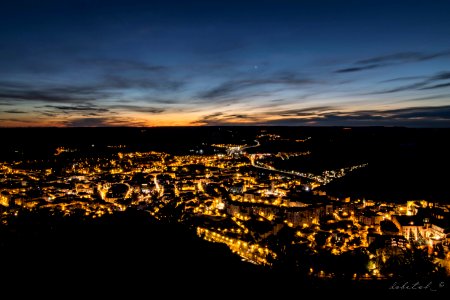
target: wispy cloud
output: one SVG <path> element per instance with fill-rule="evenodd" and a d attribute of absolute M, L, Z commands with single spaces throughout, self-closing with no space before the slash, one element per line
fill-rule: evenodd
<path fill-rule="evenodd" d="M 145 113 L 158 114 L 162 113 L 166 111 L 166 109 L 162 108 L 155 107 L 151 107 L 132 105 L 110 105 L 109 108 L 112 109 L 118 109 L 127 111 L 140 112 Z"/>
<path fill-rule="evenodd" d="M 62 125 L 69 127 L 111 127 L 122 126 L 127 127 L 140 126 L 144 126 L 148 125 L 144 122 L 129 118 L 111 117 L 87 117 L 83 118 L 75 118 L 64 121 Z"/>
<path fill-rule="evenodd" d="M 385 55 L 373 57 L 371 58 L 358 61 L 357 64 L 361 64 L 384 63 L 401 63 L 412 62 L 423 61 L 450 55 L 450 51 L 444 51 L 440 52 L 431 53 L 413 52 L 403 52 Z"/>
<path fill-rule="evenodd" d="M 379 83 L 384 83 L 397 82 L 408 81 L 422 79 L 426 78 L 426 76 L 407 76 L 405 77 L 400 77 L 388 79 L 380 81 Z"/>
<path fill-rule="evenodd" d="M 373 57 L 357 61 L 348 67 L 336 70 L 335 73 L 349 73 L 356 72 L 378 68 L 401 64 L 418 62 L 430 60 L 446 56 L 450 56 L 450 51 L 444 51 L 440 52 L 431 53 L 415 52 L 403 52 Z"/>
<path fill-rule="evenodd" d="M 17 82 L 0 82 L 0 101 L 5 105 L 12 102 L 14 103 L 18 101 L 25 102 L 60 103 L 82 104 L 88 102 L 115 100 L 124 98 L 128 98 L 127 92 L 130 91 L 142 90 L 148 94 L 147 98 L 151 98 L 152 91 L 160 92 L 167 91 L 174 92 L 184 85 L 184 82 L 177 80 L 170 80 L 162 78 L 150 78 L 131 75 L 106 75 L 95 82 L 88 84 L 78 84 L 42 83 L 37 84 Z M 165 101 L 169 104 L 169 100 L 157 99 L 157 101 Z"/>
<path fill-rule="evenodd" d="M 177 91 L 186 83 L 179 79 L 175 72 L 166 66 L 134 60 L 122 59 L 93 58 L 69 61 L 63 67 L 59 68 L 51 61 L 37 62 L 39 74 L 47 69 L 46 79 L 28 80 L 6 80 L 0 81 L 0 103 L 23 102 L 57 103 L 80 104 L 88 102 L 123 100 L 131 96 L 140 97 L 146 94 L 147 100 L 151 102 L 154 97 L 160 101 L 174 101 L 174 99 L 167 100 L 152 96 L 156 93 Z M 68 75 L 79 77 L 67 82 Z M 27 74 L 33 74 L 33 68 L 25 70 Z M 80 78 L 79 73 L 87 75 Z M 72 70 L 76 71 L 76 74 L 71 74 Z"/>
<path fill-rule="evenodd" d="M 185 84 L 183 81 L 164 78 L 152 78 L 144 77 L 133 75 L 134 76 L 126 75 L 128 76 L 114 74 L 116 75 L 109 74 L 104 76 L 103 81 L 97 86 L 101 89 L 128 89 L 133 88 L 148 89 L 152 89 L 160 91 L 167 90 L 173 91 L 178 89 Z"/>
<path fill-rule="evenodd" d="M 166 66 L 156 64 L 152 64 L 140 61 L 123 59 L 117 59 L 95 58 L 90 59 L 83 59 L 79 61 L 86 67 L 95 67 L 100 68 L 104 70 L 110 70 L 126 72 L 132 71 L 139 72 L 159 73 L 167 71 L 170 69 Z"/>
<path fill-rule="evenodd" d="M 258 124 L 258 117 L 247 114 L 241 114 L 227 113 L 218 112 L 210 114 L 204 116 L 198 120 L 192 123 L 192 125 L 205 125 L 210 126 L 231 125 L 244 125 L 249 124 L 254 125 Z"/>
<path fill-rule="evenodd" d="M 235 96 L 240 93 L 248 91 L 252 88 L 266 86 L 274 86 L 276 85 L 285 87 L 296 87 L 308 85 L 316 83 L 317 82 L 307 77 L 298 76 L 297 74 L 285 72 L 286 73 L 271 74 L 267 77 L 263 78 L 245 78 L 226 81 L 211 89 L 204 91 L 199 94 L 199 98 L 211 100 L 225 98 L 232 96 Z"/>
<path fill-rule="evenodd" d="M 68 116 L 74 116 L 78 115 L 86 117 L 90 117 L 111 116 L 118 112 L 122 112 L 126 111 L 131 112 L 137 112 L 154 114 L 158 114 L 163 112 L 167 109 L 161 108 L 144 106 L 132 105 L 112 105 L 104 104 L 101 106 L 89 103 L 83 103 L 85 104 L 73 105 L 52 105 L 36 106 L 37 112 L 47 116 L 56 116 L 62 114 Z"/>
<path fill-rule="evenodd" d="M 202 125 L 264 125 L 301 126 L 371 126 L 375 125 L 386 126 L 414 126 L 425 127 L 429 126 L 438 127 L 450 127 L 450 106 L 426 106 L 410 107 L 402 109 L 380 110 L 370 110 L 344 111 L 334 110 L 330 107 L 325 106 L 306 109 L 283 111 L 270 111 L 254 116 L 250 114 L 237 115 L 233 114 L 218 113 L 207 115 L 197 121 L 195 124 Z"/>
<path fill-rule="evenodd" d="M 28 123 L 32 123 L 34 121 L 27 119 L 11 118 L 0 118 L 0 121 L 7 122 L 11 122 L 21 124 L 19 123 L 24 123 L 24 124 Z"/>
<path fill-rule="evenodd" d="M 400 102 L 406 102 L 423 101 L 433 100 L 442 99 L 449 99 L 450 101 L 450 94 L 433 94 L 433 95 L 422 97 L 410 98 L 403 100 L 397 101 Z"/>
<path fill-rule="evenodd" d="M 308 116 L 321 113 L 325 111 L 335 110 L 338 108 L 334 106 L 316 106 L 318 107 L 313 107 L 298 109 L 281 110 L 276 110 L 268 112 L 266 113 L 270 114 L 273 114 L 285 117 L 288 116 Z"/>
<path fill-rule="evenodd" d="M 80 103 L 88 101 L 93 101 L 102 97 L 109 96 L 109 93 L 99 91 L 99 89 L 93 86 L 59 86 L 47 87 L 43 86 L 39 87 L 31 84 L 11 83 L 0 82 L 0 100 L 7 103 L 9 102 L 22 101 L 34 101 L 60 103 Z"/>
<path fill-rule="evenodd" d="M 450 82 L 441 82 L 443 81 L 450 80 L 450 72 L 448 71 L 446 72 L 440 72 L 436 74 L 428 76 L 429 77 L 424 76 L 422 80 L 417 81 L 410 84 L 398 86 L 398 87 L 382 90 L 371 92 L 367 94 L 380 94 L 393 93 L 411 90 L 429 90 L 443 88 L 450 86 Z"/>
<path fill-rule="evenodd" d="M 87 104 L 84 104 L 76 106 L 74 105 L 69 106 L 53 105 L 46 105 L 42 107 L 45 108 L 53 109 L 69 113 L 76 111 L 100 112 L 105 112 L 109 111 L 108 109 L 96 106 L 97 105 Z"/>
<path fill-rule="evenodd" d="M 383 66 L 382 64 L 371 64 L 367 65 L 357 66 L 340 69 L 335 71 L 337 73 L 348 73 L 361 71 L 373 69 Z"/>
<path fill-rule="evenodd" d="M 5 113 L 12 114 L 23 114 L 27 112 L 23 111 L 12 109 L 14 110 L 6 110 L 2 111 Z"/>
<path fill-rule="evenodd" d="M 88 103 L 81 103 L 83 104 L 60 105 L 55 105 L 51 104 L 40 106 L 35 106 L 35 110 L 34 112 L 44 116 L 52 117 L 61 116 L 66 116 L 64 117 L 73 116 L 83 116 L 87 117 L 98 116 L 104 115 L 110 111 L 109 109 L 104 107 L 100 107 L 94 104 Z"/>
<path fill-rule="evenodd" d="M 450 82 L 446 82 L 446 83 L 439 84 L 423 87 L 419 89 L 423 90 L 436 89 L 447 87 L 449 87 L 450 86 Z"/>
<path fill-rule="evenodd" d="M 217 118 L 222 116 L 225 114 L 221 112 L 217 112 L 210 114 L 206 115 L 201 119 L 207 121 L 208 120 L 217 119 Z"/>

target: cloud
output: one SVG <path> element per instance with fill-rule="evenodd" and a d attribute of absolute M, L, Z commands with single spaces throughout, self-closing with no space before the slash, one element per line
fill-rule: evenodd
<path fill-rule="evenodd" d="M 99 127 L 112 126 L 110 122 L 112 121 L 108 118 L 75 118 L 77 119 L 72 119 L 65 122 L 65 125 L 71 127 Z"/>
<path fill-rule="evenodd" d="M 290 73 L 282 73 L 280 74 L 273 74 L 273 77 L 263 78 L 258 79 L 248 78 L 233 80 L 226 81 L 221 84 L 220 85 L 206 91 L 201 92 L 198 96 L 199 98 L 211 100 L 225 98 L 250 90 L 255 87 L 279 85 L 282 86 L 302 86 L 315 83 L 316 82 L 308 78 L 299 77 L 298 75 Z"/>
<path fill-rule="evenodd" d="M 367 65 L 358 67 L 352 67 L 341 69 L 334 71 L 337 73 L 348 73 L 361 71 L 373 69 L 377 68 L 381 66 L 380 64 L 369 64 L 371 65 Z"/>
<path fill-rule="evenodd" d="M 198 120 L 192 123 L 192 125 L 210 126 L 233 125 L 244 125 L 248 124 L 253 125 L 258 125 L 258 118 L 247 114 L 228 114 L 220 112 L 215 113 L 209 114 L 204 116 Z"/>
<path fill-rule="evenodd" d="M 82 103 L 84 104 L 60 105 L 51 105 L 35 106 L 36 110 L 35 112 L 48 117 L 55 117 L 64 115 L 65 116 L 74 116 L 76 115 L 93 117 L 91 116 L 99 116 L 104 115 L 110 111 L 109 109 L 104 107 L 100 107 L 94 104 L 88 103 Z"/>
<path fill-rule="evenodd" d="M 230 118 L 243 119 L 248 119 L 249 117 L 248 115 L 244 114 L 233 114 L 229 115 Z"/>
<path fill-rule="evenodd" d="M 450 106 L 443 106 L 439 107 L 413 107 L 401 109 L 389 110 L 372 110 L 348 112 L 341 112 L 337 111 L 324 113 L 317 116 L 312 116 L 308 118 L 292 118 L 284 119 L 282 118 L 267 122 L 271 125 L 294 125 L 349 126 L 371 126 L 375 125 L 386 126 L 403 126 L 426 127 L 431 126 L 446 127 L 450 127 Z"/>
<path fill-rule="evenodd" d="M 217 112 L 215 113 L 209 114 L 203 117 L 202 120 L 206 120 L 217 119 L 217 117 L 219 117 L 225 115 L 221 112 Z"/>
<path fill-rule="evenodd" d="M 445 51 L 439 52 L 429 54 L 420 52 L 403 52 L 386 55 L 374 57 L 356 62 L 358 64 L 362 64 L 385 63 L 399 63 L 412 62 L 423 61 L 450 55 L 450 51 Z"/>
<path fill-rule="evenodd" d="M 31 123 L 34 121 L 25 119 L 11 118 L 0 118 L 0 121 L 9 122 L 27 123 Z"/>
<path fill-rule="evenodd" d="M 161 90 L 177 90 L 182 87 L 185 83 L 183 81 L 167 79 L 168 78 L 151 78 L 143 77 L 132 75 L 122 76 L 124 75 L 109 75 L 104 75 L 103 82 L 99 84 L 99 88 L 129 89 L 133 88 Z"/>
<path fill-rule="evenodd" d="M 441 57 L 450 56 L 450 51 L 443 51 L 441 52 L 430 53 L 414 52 L 402 52 L 379 56 L 372 57 L 370 58 L 357 61 L 348 67 L 336 70 L 335 73 L 347 73 L 363 71 L 378 68 L 401 64 L 418 62 L 430 60 L 435 59 Z"/>
<path fill-rule="evenodd" d="M 63 123 L 66 127 L 122 127 L 143 127 L 147 125 L 143 122 L 132 119 L 127 118 L 111 117 L 86 117 L 84 118 L 75 118 L 68 120 Z"/>
<path fill-rule="evenodd" d="M 317 106 L 315 107 L 305 108 L 299 109 L 295 109 L 276 111 L 271 111 L 267 113 L 269 114 L 283 116 L 307 116 L 312 114 L 316 114 L 320 113 L 324 111 L 335 110 L 338 108 L 334 106 Z"/>
<path fill-rule="evenodd" d="M 186 83 L 176 80 L 170 80 L 162 78 L 155 78 L 137 77 L 134 75 L 106 75 L 97 82 L 87 85 L 77 84 L 72 85 L 52 83 L 40 83 L 0 82 L 0 100 L 5 106 L 8 103 L 20 101 L 25 102 L 62 103 L 82 104 L 87 102 L 91 102 L 107 100 L 115 100 L 123 98 L 129 91 L 144 90 L 148 93 L 151 91 L 168 91 L 172 92 L 177 90 Z M 165 101 L 169 104 L 169 100 L 159 99 L 156 101 Z"/>
<path fill-rule="evenodd" d="M 44 108 L 48 108 L 57 110 L 62 111 L 68 113 L 79 111 L 98 112 L 106 112 L 110 111 L 108 109 L 99 107 L 95 105 L 89 104 L 81 104 L 83 105 L 73 106 L 75 105 L 70 106 L 50 105 L 46 105 L 42 107 Z"/>
<path fill-rule="evenodd" d="M 136 112 L 139 112 L 156 114 L 162 113 L 166 111 L 166 109 L 162 108 L 153 107 L 149 107 L 133 105 L 112 105 L 108 107 L 112 109 L 118 109 Z"/>
<path fill-rule="evenodd" d="M 174 90 L 178 89 L 184 85 L 184 81 L 176 80 L 170 76 L 174 74 L 169 67 L 161 65 L 151 64 L 145 62 L 122 59 L 89 59 L 80 61 L 88 66 L 97 68 L 100 73 L 99 78 L 99 87 L 107 89 L 113 88 L 116 89 L 122 89 L 135 88 L 161 90 Z"/>
<path fill-rule="evenodd" d="M 402 109 L 390 110 L 384 112 L 388 117 L 403 118 L 424 118 L 431 117 L 441 119 L 446 119 L 450 121 L 450 106 L 439 106 L 437 107 L 431 106 L 427 107 L 414 107 L 406 108 Z"/>
<path fill-rule="evenodd" d="M 62 114 L 66 116 L 78 116 L 87 117 L 89 118 L 85 121 L 89 123 L 91 119 L 98 122 L 102 119 L 98 117 L 110 117 L 124 111 L 137 112 L 156 114 L 164 112 L 165 108 L 150 107 L 134 105 L 107 105 L 107 104 L 100 106 L 94 104 L 88 103 L 84 104 L 74 105 L 52 105 L 36 106 L 37 112 L 43 115 L 52 117 L 59 116 Z M 90 118 L 95 117 L 97 118 Z"/>
<path fill-rule="evenodd" d="M 440 72 L 436 74 L 428 76 L 420 77 L 425 79 L 423 79 L 410 84 L 404 85 L 399 86 L 394 88 L 376 91 L 367 94 L 377 94 L 394 93 L 403 91 L 414 90 L 429 90 L 443 88 L 450 86 L 450 82 L 439 83 L 450 79 L 450 71 L 445 72 Z"/>
<path fill-rule="evenodd" d="M 167 71 L 169 68 L 163 65 L 151 64 L 144 62 L 132 60 L 122 59 L 116 59 L 95 58 L 91 59 L 86 59 L 80 60 L 81 63 L 89 67 L 90 66 L 96 67 L 107 70 L 122 71 L 148 72 L 151 73 L 159 73 Z"/>
<path fill-rule="evenodd" d="M 186 82 L 177 78 L 177 73 L 169 67 L 148 62 L 129 59 L 117 59 L 94 58 L 88 59 L 67 60 L 63 66 L 60 62 L 54 60 L 24 61 L 25 68 L 10 76 L 11 80 L 0 81 L 0 105 L 6 105 L 10 103 L 25 102 L 37 102 L 53 104 L 81 104 L 89 102 L 95 102 L 124 100 L 132 95 L 130 100 L 135 101 L 137 97 L 144 98 L 149 102 L 170 104 L 177 103 L 171 99 L 154 99 L 153 93 L 178 91 Z M 39 73 L 46 73 L 45 77 L 37 76 L 34 71 L 37 67 Z M 23 74 L 30 75 L 26 81 L 22 81 L 17 78 L 23 78 Z"/>
<path fill-rule="evenodd" d="M 95 86 L 69 86 L 65 85 L 53 86 L 37 86 L 30 84 L 0 82 L 0 100 L 7 103 L 9 102 L 22 101 L 26 102 L 29 101 L 59 103 L 81 103 L 111 96 L 112 93 L 101 91 Z"/>
<path fill-rule="evenodd" d="M 446 83 L 439 84 L 423 87 L 419 89 L 421 90 L 437 89 L 439 88 L 449 87 L 450 86 L 450 82 L 446 82 Z"/>
<path fill-rule="evenodd" d="M 430 80 L 434 81 L 439 80 L 445 80 L 450 79 L 450 71 L 448 72 L 442 72 L 438 73 L 430 78 Z"/>
<path fill-rule="evenodd" d="M 170 99 L 152 99 L 153 104 L 154 103 L 165 104 L 174 104 L 178 103 L 178 101 Z"/>
<path fill-rule="evenodd" d="M 428 96 L 422 97 L 420 97 L 408 99 L 402 100 L 397 102 L 403 102 L 420 101 L 429 100 L 446 99 L 450 99 L 450 94 L 437 94 Z"/>
<path fill-rule="evenodd" d="M 57 103 L 66 102 L 78 102 L 91 101 L 96 99 L 89 97 L 85 97 L 80 94 L 72 95 L 72 93 L 60 94 L 50 90 L 43 91 L 25 90 L 20 91 L 12 91 L 8 92 L 0 91 L 0 98 L 4 101 L 30 101 L 53 102 L 59 102 Z"/>
<path fill-rule="evenodd" d="M 401 77 L 389 79 L 381 81 L 379 82 L 382 83 L 396 82 L 403 81 L 407 81 L 421 79 L 426 78 L 426 76 L 409 76 L 405 77 Z"/>
<path fill-rule="evenodd" d="M 269 112 L 256 116 L 248 114 L 239 115 L 233 114 L 216 113 L 205 116 L 193 124 L 198 125 L 260 125 L 293 126 L 372 126 L 376 125 L 383 126 L 399 126 L 422 127 L 450 127 L 450 106 L 432 106 L 410 107 L 402 109 L 382 110 L 364 110 L 349 112 L 345 112 L 337 110 L 333 111 L 331 107 L 323 107 L 287 111 Z"/>
<path fill-rule="evenodd" d="M 14 110 L 7 110 L 3 111 L 4 113 L 15 114 L 23 114 L 27 112 L 23 111 L 12 109 Z"/>

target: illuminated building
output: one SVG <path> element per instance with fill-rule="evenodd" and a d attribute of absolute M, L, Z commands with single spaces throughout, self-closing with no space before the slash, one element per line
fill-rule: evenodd
<path fill-rule="evenodd" d="M 365 210 L 359 214 L 358 218 L 359 222 L 365 225 L 370 226 L 379 225 L 380 223 L 384 218 L 382 214 L 381 213 L 370 210 Z"/>
<path fill-rule="evenodd" d="M 10 206 L 11 196 L 11 194 L 7 191 L 2 191 L 0 194 L 0 205 L 2 205 L 6 207 Z"/>
<path fill-rule="evenodd" d="M 393 215 L 392 220 L 398 228 L 403 236 L 408 240 L 413 240 L 417 241 L 420 237 L 424 237 L 425 233 L 424 224 L 422 219 L 415 216 Z"/>

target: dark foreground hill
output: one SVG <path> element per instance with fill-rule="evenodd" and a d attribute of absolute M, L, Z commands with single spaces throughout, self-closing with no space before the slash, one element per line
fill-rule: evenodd
<path fill-rule="evenodd" d="M 91 296 L 98 295 L 102 297 L 124 295 L 128 299 L 144 294 L 151 298 L 161 294 L 169 298 L 191 295 L 203 299 L 211 299 L 211 295 L 258 297 L 278 297 L 295 294 L 300 295 L 310 290 L 319 293 L 343 292 L 356 294 L 369 291 L 387 293 L 392 282 L 382 281 L 346 281 L 306 278 L 297 274 L 275 271 L 244 262 L 238 257 L 234 255 L 223 245 L 209 243 L 199 238 L 189 229 L 179 224 L 164 224 L 150 218 L 148 214 L 140 211 L 128 210 L 98 219 L 84 219 L 82 215 L 63 217 L 49 214 L 44 211 L 24 212 L 11 219 L 9 225 L 0 227 L 0 240 L 2 292 L 6 294 L 27 294 L 63 297 L 69 295 Z"/>

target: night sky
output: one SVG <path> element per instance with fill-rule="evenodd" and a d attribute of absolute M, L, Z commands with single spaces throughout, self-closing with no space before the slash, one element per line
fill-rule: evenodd
<path fill-rule="evenodd" d="M 178 125 L 301 125 L 450 127 L 450 1 L 323 1 L 319 0 L 303 1 L 229 1 L 93 1 L 31 1 L 11 0 L 0 2 L 0 126 L 145 126 Z"/>

